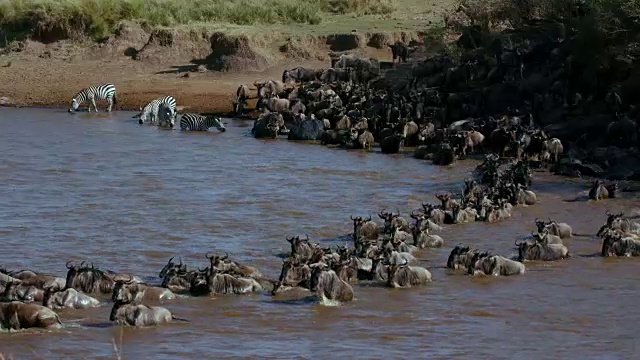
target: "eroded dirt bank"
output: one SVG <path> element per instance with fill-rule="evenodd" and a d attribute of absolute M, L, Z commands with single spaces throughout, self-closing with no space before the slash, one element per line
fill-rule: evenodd
<path fill-rule="evenodd" d="M 118 110 L 136 110 L 150 100 L 162 95 L 172 94 L 187 111 L 225 113 L 231 110 L 232 95 L 239 84 L 251 84 L 257 79 L 280 79 L 283 69 L 297 66 L 329 67 L 329 52 L 348 51 L 391 61 L 391 51 L 387 45 L 398 39 L 409 41 L 422 38 L 422 34 L 413 32 L 348 34 L 327 36 L 306 36 L 294 37 L 265 34 L 261 36 L 228 35 L 218 32 L 187 30 L 155 30 L 149 33 L 134 24 L 124 24 L 116 34 L 102 44 L 85 44 L 69 41 L 59 41 L 48 44 L 32 41 L 13 44 L 0 58 L 0 104 L 7 106 L 42 106 L 65 107 L 79 90 L 87 86 L 104 82 L 114 83 L 118 90 Z"/>

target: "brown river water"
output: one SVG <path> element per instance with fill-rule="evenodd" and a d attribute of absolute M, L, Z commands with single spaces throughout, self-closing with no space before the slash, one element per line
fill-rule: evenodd
<path fill-rule="evenodd" d="M 376 215 L 383 207 L 407 214 L 423 201 L 436 202 L 435 191 L 458 190 L 476 162 L 459 162 L 453 167 L 438 167 L 405 155 L 391 156 L 373 152 L 335 149 L 280 140 L 264 141 L 250 137 L 250 122 L 229 120 L 227 133 L 186 133 L 137 125 L 126 112 L 71 115 L 59 109 L 0 109 L 0 220 L 0 264 L 12 269 L 29 269 L 66 276 L 65 261 L 90 260 L 99 268 L 135 273 L 153 283 L 169 256 L 181 256 L 188 265 L 204 267 L 206 251 L 227 251 L 233 259 L 258 267 L 269 277 L 278 277 L 282 254 L 291 250 L 284 236 L 308 234 L 326 247 L 344 243 L 353 228 L 349 215 Z M 541 203 L 527 208 L 517 207 L 512 218 L 498 224 L 477 223 L 447 226 L 441 234 L 446 246 L 417 253 L 418 264 L 431 270 L 434 281 L 427 286 L 408 289 L 390 289 L 366 283 L 354 285 L 356 301 L 337 307 L 320 306 L 312 301 L 273 298 L 267 294 L 188 298 L 163 303 L 175 316 L 191 320 L 150 328 L 122 328 L 109 324 L 110 303 L 97 309 L 61 311 L 64 329 L 0 334 L 0 351 L 19 359 L 115 359 L 113 340 L 126 359 L 290 358 L 445 359 L 612 359 L 635 358 L 640 345 L 639 259 L 604 259 L 598 256 L 600 241 L 593 236 L 605 219 L 605 210 L 630 212 L 638 207 L 637 199 L 623 198 L 594 203 L 586 200 L 587 180 L 569 180 L 536 173 L 533 186 Z M 535 217 L 548 217 L 571 224 L 577 236 L 565 242 L 574 257 L 562 262 L 528 263 L 525 275 L 508 278 L 473 278 L 443 269 L 448 255 L 454 245 L 464 243 L 507 256 L 514 255 L 514 240 L 530 235 Z"/>

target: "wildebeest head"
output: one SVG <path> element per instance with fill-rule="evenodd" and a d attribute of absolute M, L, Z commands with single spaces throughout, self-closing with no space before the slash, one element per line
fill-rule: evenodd
<path fill-rule="evenodd" d="M 179 262 L 179 264 L 175 264 L 173 261 L 174 257 L 171 257 L 168 261 L 166 265 L 163 267 L 159 273 L 159 278 L 163 280 L 166 276 L 169 269 L 177 268 L 178 269 L 184 269 L 186 272 L 186 263 L 184 266 L 180 257 Z"/>
<path fill-rule="evenodd" d="M 534 249 L 534 248 L 538 247 L 542 244 L 538 241 L 534 242 L 530 242 L 526 240 L 524 241 L 517 241 L 516 239 L 515 244 L 518 250 L 518 261 L 522 262 L 523 261 L 527 258 L 527 253 Z"/>
<path fill-rule="evenodd" d="M 452 251 L 449 256 L 447 260 L 447 268 L 454 269 L 456 260 L 460 257 L 460 255 L 468 253 L 470 251 L 470 247 L 468 246 L 456 245 L 456 246 Z"/>
<path fill-rule="evenodd" d="M 544 231 L 546 225 L 545 221 L 541 220 L 540 221 L 537 217 L 535 220 L 535 222 L 537 230 L 539 233 Z"/>
<path fill-rule="evenodd" d="M 102 271 L 94 268 L 92 263 L 91 267 L 84 266 L 84 261 L 78 266 L 69 266 L 71 262 L 67 262 L 66 266 L 68 269 L 65 287 L 65 289 L 70 288 L 74 288 L 83 292 L 88 293 L 99 291 L 103 293 L 111 293 L 114 283 L 114 281 L 106 276 Z"/>
<path fill-rule="evenodd" d="M 190 286 L 189 290 L 191 294 L 195 296 L 207 294 L 209 293 L 209 284 L 212 278 L 214 278 L 217 273 L 216 268 L 208 267 L 203 269 L 198 268 L 198 270 L 194 272 L 190 280 Z"/>
<path fill-rule="evenodd" d="M 404 258 L 404 262 L 399 264 L 395 262 L 391 262 L 387 260 L 383 261 L 383 265 L 387 266 L 386 267 L 387 275 L 387 282 L 388 284 L 392 284 L 395 280 L 394 278 L 397 272 L 402 269 L 408 267 L 408 261 Z"/>
<path fill-rule="evenodd" d="M 205 253 L 205 258 L 209 259 L 210 263 L 210 266 L 215 268 L 219 268 L 222 263 L 227 259 L 228 259 L 228 253 L 225 252 L 225 255 L 223 256 L 216 254 L 209 255 L 209 253 Z"/>
<path fill-rule="evenodd" d="M 308 234 L 304 234 L 306 235 L 306 239 L 302 239 L 298 236 L 292 237 L 291 238 L 287 237 L 286 239 L 291 245 L 291 255 L 298 255 L 303 258 L 307 258 L 311 256 L 315 247 L 309 243 L 309 238 Z"/>
<path fill-rule="evenodd" d="M 469 260 L 469 265 L 467 269 L 467 273 L 471 275 L 475 274 L 476 269 L 477 270 L 481 270 L 485 272 L 484 269 L 482 262 L 486 259 L 490 257 L 492 255 L 488 252 L 486 251 L 481 253 L 479 252 L 475 252 L 471 258 L 470 262 Z"/>
<path fill-rule="evenodd" d="M 128 286 L 129 285 L 133 284 L 133 277 L 130 277 L 130 279 L 125 281 L 126 280 L 119 280 L 115 281 L 112 294 L 112 300 L 115 302 L 125 302 L 129 303 L 133 301 L 134 297 L 135 297 L 131 290 Z"/>
<path fill-rule="evenodd" d="M 354 233 L 356 233 L 358 228 L 362 226 L 365 223 L 372 220 L 370 215 L 368 219 L 364 219 L 364 218 L 360 216 L 357 216 L 355 217 L 352 216 L 350 217 L 353 222 L 354 229 Z"/>
<path fill-rule="evenodd" d="M 612 256 L 623 255 L 618 253 L 614 245 L 622 240 L 622 236 L 619 234 L 608 233 L 604 238 L 601 250 L 601 254 L 603 257 Z"/>
<path fill-rule="evenodd" d="M 84 270 L 89 268 L 84 266 L 85 262 L 84 261 L 79 265 L 69 265 L 73 262 L 69 261 L 65 264 L 68 270 L 66 280 L 65 289 L 68 288 L 72 288 L 74 284 L 74 282 L 78 277 L 78 275 Z"/>
<path fill-rule="evenodd" d="M 319 262 L 310 265 L 311 270 L 310 285 L 310 291 L 317 291 L 320 280 L 320 277 L 324 271 L 327 271 L 331 269 L 331 265 L 323 262 Z"/>
<path fill-rule="evenodd" d="M 161 286 L 166 288 L 172 285 L 176 285 L 187 289 L 190 285 L 192 277 L 196 275 L 194 270 L 187 271 L 185 264 L 181 267 L 173 267 L 168 269 L 163 279 Z"/>

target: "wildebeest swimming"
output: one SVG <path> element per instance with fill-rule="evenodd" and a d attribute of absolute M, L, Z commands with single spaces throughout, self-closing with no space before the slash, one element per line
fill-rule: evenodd
<path fill-rule="evenodd" d="M 72 266 L 67 263 L 67 280 L 25 272 L 0 274 L 5 300 L 22 300 L 0 308 L 4 328 L 57 327 L 61 321 L 49 311 L 27 301 L 38 301 L 38 294 L 44 292 L 42 303 L 49 308 L 79 309 L 99 305 L 99 300 L 88 295 L 103 296 L 114 303 L 110 319 L 118 324 L 140 326 L 158 325 L 175 319 L 169 309 L 148 306 L 145 302 L 169 298 L 176 292 L 199 296 L 271 293 L 276 296 L 288 289 L 298 287 L 314 293 L 321 302 L 350 302 L 357 298 L 354 282 L 376 282 L 392 288 L 428 286 L 432 279 L 430 269 L 420 266 L 418 253 L 425 248 L 440 252 L 448 243 L 437 233 L 447 226 L 476 222 L 496 223 L 510 219 L 519 206 L 533 206 L 541 200 L 532 187 L 532 170 L 549 165 L 558 174 L 567 166 L 576 171 L 597 173 L 594 167 L 567 161 L 573 155 L 565 156 L 564 137 L 543 129 L 539 106 L 545 102 L 573 100 L 564 64 L 572 61 L 569 55 L 549 56 L 562 45 L 552 40 L 550 46 L 539 46 L 538 40 L 532 39 L 490 56 L 481 49 L 477 57 L 461 59 L 440 55 L 415 64 L 408 84 L 393 84 L 385 77 L 378 60 L 345 53 L 333 58 L 329 69 L 292 68 L 283 72 L 281 80 L 255 81 L 258 116 L 251 131 L 256 138 L 275 138 L 286 135 L 289 140 L 308 140 L 363 151 L 379 146 L 382 153 L 396 154 L 415 147 L 414 156 L 445 167 L 469 156 L 484 156 L 484 162 L 476 167 L 473 180 L 465 179 L 462 193 L 437 193 L 434 203 L 424 200 L 420 209 L 409 209 L 405 213 L 381 210 L 376 220 L 363 214 L 350 216 L 353 227 L 351 246 L 326 247 L 306 236 L 285 236 L 291 253 L 283 261 L 278 280 L 267 279 L 259 269 L 217 253 L 206 253 L 207 263 L 202 267 L 189 267 L 181 261 L 175 264 L 171 258 L 160 273 L 161 286 L 142 284 L 142 280 L 128 274 L 117 274 L 83 265 Z M 461 245 L 454 246 L 446 263 L 447 268 L 468 274 L 502 276 L 525 275 L 525 263 L 534 268 L 536 261 L 564 260 L 570 257 L 567 245 L 574 233 L 569 224 L 535 219 L 537 231 L 530 240 L 516 241 L 518 254 L 514 259 Z M 598 233 L 602 239 L 601 256 L 640 256 L 639 225 L 621 214 L 608 214 L 609 218 Z M 200 114 L 176 114 L 170 103 L 161 102 L 155 116 L 169 128 L 173 128 L 176 116 L 180 116 L 181 131 L 227 130 L 219 117 Z M 616 140 L 634 140 L 636 125 L 628 119 L 617 119 L 606 126 L 607 137 Z M 616 199 L 618 184 L 595 180 L 589 193 L 592 200 Z M 524 81 L 529 72 L 537 74 L 535 63 L 555 63 L 544 77 L 553 85 L 537 94 L 540 83 L 531 85 Z M 234 111 L 242 114 L 252 89 L 242 84 L 236 93 Z M 72 112 L 84 100 L 108 99 L 108 94 L 92 94 L 89 88 L 73 99 Z M 406 62 L 407 48 L 401 41 L 391 45 L 394 61 Z M 607 96 L 618 109 L 623 105 L 619 94 L 610 92 Z"/>
<path fill-rule="evenodd" d="M 7 330 L 15 330 L 31 328 L 60 328 L 62 325 L 59 315 L 52 310 L 43 306 L 31 303 L 30 304 L 17 301 L 0 303 L 0 328 Z"/>

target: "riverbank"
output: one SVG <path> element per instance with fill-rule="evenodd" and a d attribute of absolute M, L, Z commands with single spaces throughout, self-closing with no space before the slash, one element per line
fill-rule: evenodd
<path fill-rule="evenodd" d="M 86 86 L 107 82 L 114 83 L 118 90 L 118 110 L 136 110 L 152 99 L 162 95 L 172 94 L 186 111 L 220 113 L 231 111 L 233 95 L 239 84 L 251 84 L 257 79 L 280 79 L 283 69 L 299 66 L 325 68 L 330 66 L 329 53 L 344 51 L 374 57 L 384 61 L 391 61 L 390 44 L 398 39 L 423 41 L 424 31 L 442 22 L 443 13 L 454 6 L 454 1 L 433 1 L 397 0 L 388 2 L 393 5 L 393 10 L 368 12 L 322 13 L 319 22 L 255 23 L 246 25 L 222 21 L 155 26 L 124 20 L 105 38 L 97 42 L 87 36 L 77 38 L 65 28 L 64 36 L 52 30 L 50 34 L 34 34 L 27 40 L 6 42 L 0 53 L 0 106 L 44 106 L 67 107 L 73 95 Z M 350 4 L 355 10 L 357 4 Z"/>

